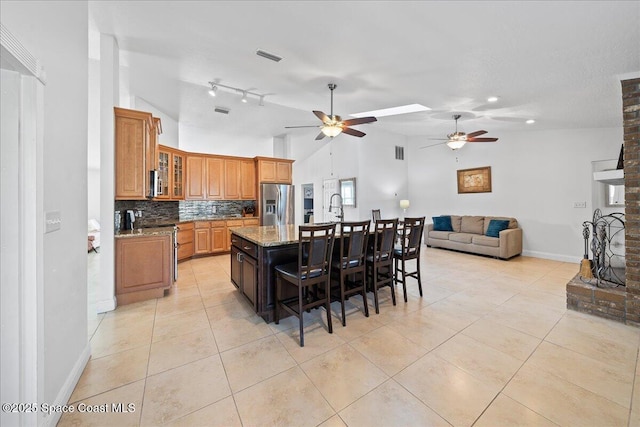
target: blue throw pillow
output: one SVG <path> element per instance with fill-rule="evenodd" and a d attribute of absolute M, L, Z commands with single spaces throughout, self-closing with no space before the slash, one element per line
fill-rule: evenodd
<path fill-rule="evenodd" d="M 499 220 L 491 219 L 489 225 L 487 229 L 486 236 L 493 237 L 499 237 L 500 231 L 506 230 L 509 225 L 510 220 Z"/>
<path fill-rule="evenodd" d="M 453 230 L 450 216 L 441 216 L 437 217 L 432 217 L 434 226 L 434 231 L 446 231 L 453 232 Z"/>

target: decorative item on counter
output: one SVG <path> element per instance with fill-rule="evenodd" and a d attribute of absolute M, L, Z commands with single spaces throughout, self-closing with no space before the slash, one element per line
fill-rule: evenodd
<path fill-rule="evenodd" d="M 247 207 L 243 207 L 242 212 L 242 216 L 245 217 L 253 217 L 255 213 L 255 207 L 249 206 Z"/>

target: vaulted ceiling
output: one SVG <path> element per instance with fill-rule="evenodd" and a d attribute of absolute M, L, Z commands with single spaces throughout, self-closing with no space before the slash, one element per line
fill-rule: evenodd
<path fill-rule="evenodd" d="M 640 2 L 636 1 L 535 1 L 370 1 L 164 1 L 90 2 L 90 26 L 93 31 L 114 35 L 123 54 L 123 63 L 129 67 L 131 92 L 182 123 L 203 129 L 250 132 L 261 138 L 284 134 L 286 125 L 318 124 L 310 110 L 330 111 L 328 83 L 336 83 L 335 112 L 345 117 L 353 113 L 417 103 L 430 107 L 430 111 L 380 118 L 377 123 L 358 127 L 366 132 L 376 127 L 404 135 L 442 136 L 453 129 L 452 115 L 460 112 L 462 130 L 486 129 L 491 136 L 499 136 L 501 130 L 598 128 L 621 126 L 621 103 L 620 78 L 640 72 Z M 241 104 L 239 94 L 221 89 L 215 99 L 207 95 L 208 81 L 213 81 L 265 95 L 265 106 L 258 106 L 258 99 L 249 97 L 248 104 Z M 277 63 L 255 55 L 258 48 L 285 58 Z M 213 112 L 215 105 L 231 109 L 229 116 Z M 498 96 L 496 103 L 486 102 L 489 96 Z M 537 121 L 532 126 L 524 123 L 529 118 Z M 307 132 L 315 137 L 317 128 Z"/>

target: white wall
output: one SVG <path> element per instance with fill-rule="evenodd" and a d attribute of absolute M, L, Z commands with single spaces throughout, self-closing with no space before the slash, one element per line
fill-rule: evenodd
<path fill-rule="evenodd" d="M 583 247 L 581 222 L 591 218 L 593 209 L 592 194 L 592 161 L 617 158 L 622 140 L 622 128 L 531 131 L 516 133 L 502 133 L 496 144 L 468 144 L 460 150 L 452 151 L 444 145 L 423 149 L 418 149 L 430 143 L 423 138 L 410 137 L 409 152 L 409 197 L 413 208 L 425 213 L 429 217 L 444 214 L 497 215 L 516 217 L 523 229 L 524 255 L 574 262 L 581 258 Z M 492 166 L 492 193 L 468 194 L 457 194 L 456 170 L 484 166 Z M 573 208 L 574 202 L 586 202 L 586 208 Z"/>
<path fill-rule="evenodd" d="M 60 211 L 62 220 L 61 230 L 42 235 L 44 255 L 44 298 L 42 304 L 44 327 L 43 359 L 40 365 L 43 377 L 42 402 L 65 404 L 88 356 L 87 321 L 87 255 L 86 251 L 87 221 L 87 117 L 88 81 L 87 2 L 23 2 L 3 1 L 1 17 L 3 23 L 42 64 L 46 69 L 47 84 L 44 90 L 44 175 L 43 179 L 44 211 Z"/>
<path fill-rule="evenodd" d="M 398 217 L 401 213 L 399 206 L 399 200 L 407 197 L 407 161 L 395 160 L 395 145 L 406 146 L 406 138 L 377 129 L 367 128 L 365 137 L 359 138 L 346 135 L 340 135 L 332 140 L 314 141 L 315 135 L 291 135 L 291 145 L 292 157 L 296 160 L 293 164 L 293 181 L 296 186 L 296 223 L 302 223 L 303 208 L 301 185 L 313 183 L 314 187 L 314 222 L 326 221 L 322 214 L 323 200 L 322 184 L 325 179 L 340 179 L 356 177 L 357 186 L 356 190 L 357 204 L 356 208 L 344 207 L 344 217 L 345 221 L 354 221 L 371 219 L 371 209 L 381 209 L 383 217 Z"/>
<path fill-rule="evenodd" d="M 269 137 L 261 138 L 248 135 L 237 134 L 235 135 L 188 125 L 183 123 L 179 123 L 179 134 L 180 138 L 179 145 L 179 149 L 189 152 L 226 155 L 247 157 L 262 156 L 273 156 L 273 138 Z"/>
<path fill-rule="evenodd" d="M 160 118 L 162 127 L 162 133 L 158 139 L 158 143 L 162 145 L 177 148 L 179 144 L 179 128 L 177 120 L 176 120 L 141 98 L 134 96 L 134 104 L 131 108 L 136 110 L 149 112 L 153 114 L 153 117 Z"/>

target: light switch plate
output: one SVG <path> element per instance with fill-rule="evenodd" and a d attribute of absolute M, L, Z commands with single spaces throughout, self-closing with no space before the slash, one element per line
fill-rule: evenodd
<path fill-rule="evenodd" d="M 45 213 L 45 233 L 49 233 L 61 229 L 61 215 L 60 211 L 50 211 Z"/>
<path fill-rule="evenodd" d="M 586 201 L 581 201 L 583 202 L 574 202 L 573 205 L 574 208 L 586 208 Z"/>

